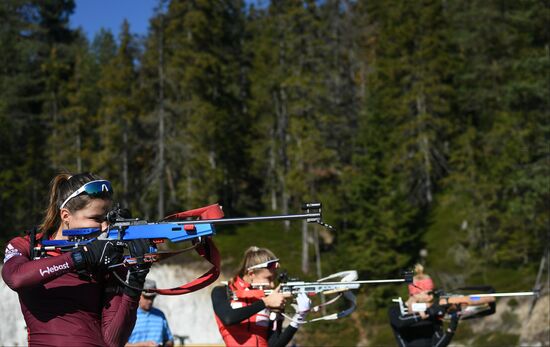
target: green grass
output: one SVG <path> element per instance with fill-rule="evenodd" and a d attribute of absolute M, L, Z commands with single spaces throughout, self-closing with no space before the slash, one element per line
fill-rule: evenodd
<path fill-rule="evenodd" d="M 499 347 L 514 346 L 518 346 L 519 339 L 519 335 L 510 334 L 499 332 L 494 332 L 487 334 L 481 334 L 475 335 L 475 338 L 468 344 L 472 346 L 487 347 Z"/>
<path fill-rule="evenodd" d="M 358 336 L 357 330 L 349 316 L 340 320 L 321 322 L 317 322 L 303 326 L 298 332 L 297 341 L 300 346 L 354 346 L 357 344 Z"/>
<path fill-rule="evenodd" d="M 462 237 L 460 227 L 462 220 L 460 213 L 459 203 L 449 205 L 436 203 L 434 209 L 430 215 L 428 228 L 423 238 L 424 243 L 427 245 L 428 255 L 426 260 L 427 264 L 427 273 L 432 269 L 445 269 L 451 271 L 461 272 L 460 265 L 456 264 L 454 260 L 450 256 L 449 250 L 457 247 L 457 244 Z"/>
<path fill-rule="evenodd" d="M 290 275 L 295 276 L 303 277 L 300 269 L 301 259 L 301 232 L 299 223 L 291 223 L 291 228 L 286 232 L 283 223 L 279 222 L 261 222 L 240 227 L 232 230 L 222 226 L 217 227 L 216 234 L 214 240 L 220 251 L 224 273 L 234 273 L 239 265 L 245 250 L 251 246 L 256 246 L 270 249 L 275 255 L 281 259 L 281 269 L 287 270 Z"/>
<path fill-rule="evenodd" d="M 443 283 L 437 283 L 439 273 L 448 277 L 463 276 L 467 285 L 491 285 L 498 291 L 530 291 L 534 285 L 537 268 L 536 261 L 519 267 L 511 268 L 499 265 L 484 265 L 478 269 L 474 269 L 465 265 L 477 262 L 484 263 L 480 260 L 469 259 L 471 252 L 460 249 L 460 241 L 467 238 L 467 231 L 461 229 L 461 225 L 463 221 L 468 219 L 462 211 L 461 206 L 465 204 L 458 199 L 451 202 L 434 204 L 435 208 L 429 217 L 431 221 L 423 238 L 428 250 L 428 256 L 426 260 L 426 272 L 433 275 L 437 286 Z M 462 255 L 466 259 L 463 263 L 459 260 Z"/>
<path fill-rule="evenodd" d="M 373 326 L 371 329 L 373 338 L 369 341 L 369 345 L 375 347 L 382 347 L 388 346 L 393 347 L 397 345 L 397 343 L 394 335 L 389 324 L 380 324 L 382 325 Z"/>

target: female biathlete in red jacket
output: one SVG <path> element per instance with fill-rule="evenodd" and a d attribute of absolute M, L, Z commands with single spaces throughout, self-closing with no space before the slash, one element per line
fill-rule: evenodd
<path fill-rule="evenodd" d="M 88 173 L 73 175 L 59 174 L 52 180 L 46 216 L 36 233 L 12 239 L 6 246 L 2 276 L 7 285 L 17 292 L 28 332 L 28 342 L 30 346 L 122 346 L 127 340 L 134 326 L 140 292 L 127 287 L 120 289 L 106 269 L 107 265 L 122 260 L 122 250 L 108 240 L 97 240 L 72 252 L 40 251 L 35 249 L 44 240 L 63 240 L 62 230 L 80 228 L 99 228 L 103 230 L 107 227 L 106 216 L 112 205 L 112 188 L 110 182 Z M 131 272 L 128 280 L 135 286 L 142 287 L 148 268 Z M 137 240 L 135 245 L 141 248 L 141 254 L 147 250 Z"/>
<path fill-rule="evenodd" d="M 217 323 L 224 342 L 228 346 L 284 346 L 289 343 L 299 327 L 300 322 L 304 320 L 310 305 L 309 299 L 304 295 L 298 296 L 298 312 L 291 323 L 283 331 L 282 327 L 283 317 L 275 312 L 284 309 L 286 297 L 275 288 L 271 294 L 267 296 L 263 295 L 263 290 L 254 290 L 260 287 L 264 289 L 273 289 L 279 263 L 279 259 L 268 249 L 253 246 L 246 250 L 241 266 L 236 276 L 225 286 L 214 287 L 211 296 Z"/>

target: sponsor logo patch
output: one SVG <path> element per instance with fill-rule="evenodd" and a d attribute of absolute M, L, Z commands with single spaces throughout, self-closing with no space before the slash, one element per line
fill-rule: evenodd
<path fill-rule="evenodd" d="M 19 250 L 12 245 L 11 244 L 8 244 L 5 250 L 5 254 L 4 263 L 8 260 L 15 256 L 20 256 L 22 255 Z"/>
<path fill-rule="evenodd" d="M 42 277 L 44 277 L 44 274 L 50 274 L 58 271 L 63 270 L 69 269 L 69 265 L 68 262 L 63 263 L 65 264 L 58 265 L 54 265 L 47 267 L 45 268 L 47 269 L 39 269 L 39 271 Z"/>

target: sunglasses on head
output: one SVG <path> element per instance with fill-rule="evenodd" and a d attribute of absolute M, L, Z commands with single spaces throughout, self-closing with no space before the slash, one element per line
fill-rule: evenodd
<path fill-rule="evenodd" d="M 113 192 L 112 187 L 110 182 L 106 180 L 96 180 L 88 182 L 75 191 L 61 204 L 60 209 L 64 208 L 64 207 L 71 199 L 84 193 L 90 196 L 94 197 L 106 192 L 111 193 Z"/>
<path fill-rule="evenodd" d="M 266 268 L 270 270 L 273 270 L 278 268 L 279 266 L 279 259 L 277 258 L 275 259 L 269 260 L 265 262 L 252 266 L 247 268 L 248 271 L 256 269 Z"/>

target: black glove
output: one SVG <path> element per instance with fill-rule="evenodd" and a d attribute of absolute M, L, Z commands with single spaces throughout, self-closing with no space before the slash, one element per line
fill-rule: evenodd
<path fill-rule="evenodd" d="M 143 257 L 144 254 L 150 253 L 150 248 L 151 242 L 147 239 L 134 239 L 136 240 L 131 240 L 126 243 L 128 247 L 130 254 L 131 257 L 137 258 L 137 264 L 140 265 L 144 264 Z"/>
<path fill-rule="evenodd" d="M 109 240 L 94 240 L 88 244 L 78 247 L 72 254 L 73 261 L 77 270 L 79 271 L 86 270 L 92 272 L 102 269 L 106 269 L 109 265 L 113 265 L 122 262 L 123 258 L 123 251 L 122 244 L 117 241 Z"/>
<path fill-rule="evenodd" d="M 124 286 L 123 293 L 131 297 L 139 297 L 142 291 L 145 281 L 147 275 L 149 271 L 149 266 L 143 267 L 140 265 L 135 265 L 130 268 L 128 275 L 128 286 Z"/>
<path fill-rule="evenodd" d="M 425 311 L 430 317 L 432 319 L 440 318 L 444 316 L 446 309 L 447 308 L 443 305 L 440 305 L 436 303 L 434 303 Z"/>
<path fill-rule="evenodd" d="M 138 239 L 127 242 L 131 257 L 137 257 L 137 265 L 130 267 L 128 277 L 128 283 L 130 287 L 126 286 L 124 287 L 123 292 L 129 296 L 134 297 L 140 296 L 147 274 L 148 274 L 151 263 L 145 263 L 143 260 L 143 255 L 149 252 L 150 241 L 146 239 Z"/>

